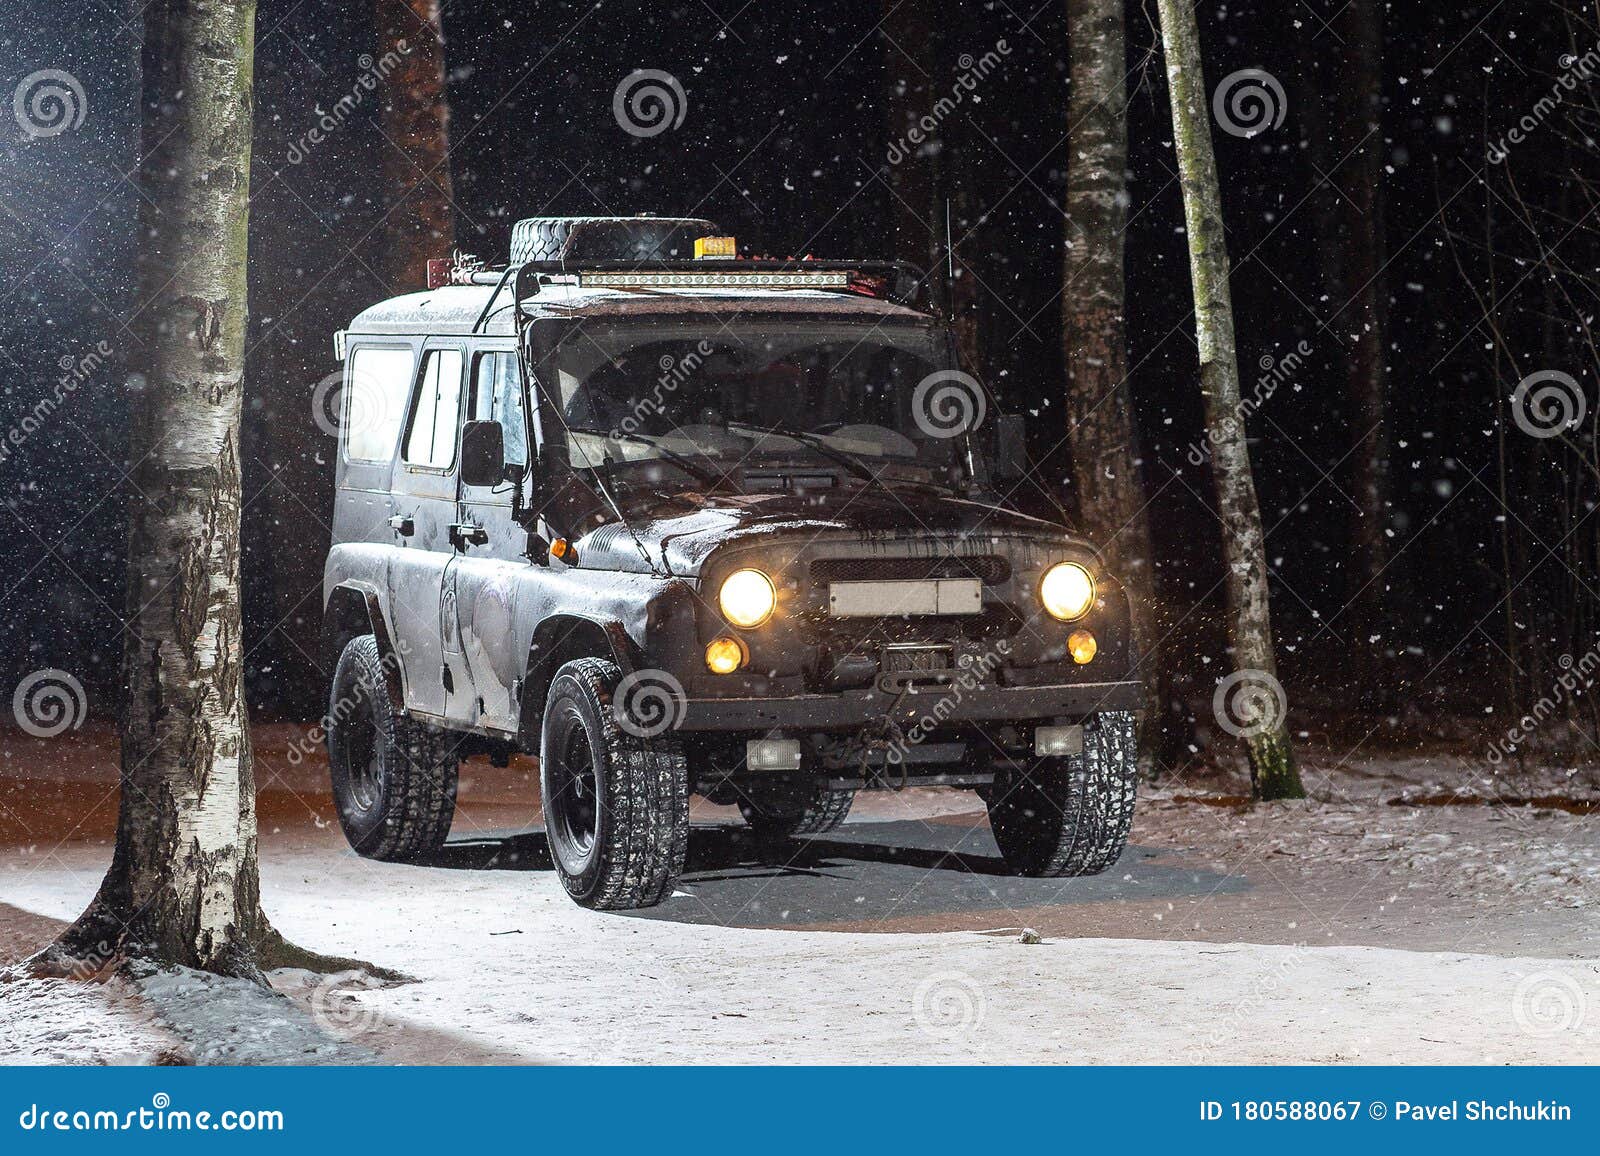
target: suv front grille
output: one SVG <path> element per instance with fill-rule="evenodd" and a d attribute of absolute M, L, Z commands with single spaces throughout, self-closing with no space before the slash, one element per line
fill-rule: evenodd
<path fill-rule="evenodd" d="M 977 578 L 986 585 L 998 585 L 1009 579 L 1011 572 L 1009 559 L 998 555 L 944 555 L 932 557 L 874 557 L 817 559 L 810 563 L 810 576 L 814 585 L 823 586 L 833 582 L 862 581 L 912 581 L 932 579 Z"/>

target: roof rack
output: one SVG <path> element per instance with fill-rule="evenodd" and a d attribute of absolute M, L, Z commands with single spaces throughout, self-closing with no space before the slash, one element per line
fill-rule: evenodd
<path fill-rule="evenodd" d="M 491 285 L 495 288 L 473 328 L 476 333 L 490 313 L 507 282 L 515 279 L 513 294 L 517 305 L 539 294 L 542 285 L 560 280 L 580 287 L 651 290 L 702 288 L 746 288 L 756 290 L 811 289 L 878 297 L 906 306 L 914 306 L 926 280 L 924 272 L 904 261 L 869 260 L 737 258 L 701 259 L 663 260 L 600 259 L 576 261 L 538 260 L 492 269 L 476 263 L 457 263 L 447 271 L 430 269 L 430 284 Z"/>

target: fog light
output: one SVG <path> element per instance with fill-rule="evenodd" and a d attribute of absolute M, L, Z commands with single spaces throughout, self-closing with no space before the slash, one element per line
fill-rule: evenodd
<path fill-rule="evenodd" d="M 745 658 L 745 649 L 738 640 L 730 637 L 718 637 L 706 647 L 705 658 L 706 666 L 712 673 L 721 674 L 733 673 L 743 665 Z"/>
<path fill-rule="evenodd" d="M 746 767 L 752 771 L 799 771 L 801 764 L 801 745 L 798 740 L 786 739 L 749 740 L 746 745 Z"/>
<path fill-rule="evenodd" d="M 1040 757 L 1058 757 L 1081 754 L 1083 749 L 1083 728 L 1080 724 L 1071 726 L 1053 726 L 1036 728 L 1034 734 L 1034 754 Z"/>
<path fill-rule="evenodd" d="M 1067 641 L 1067 648 L 1075 664 L 1084 665 L 1093 660 L 1097 653 L 1097 642 L 1093 634 L 1086 630 L 1077 630 L 1070 635 Z"/>

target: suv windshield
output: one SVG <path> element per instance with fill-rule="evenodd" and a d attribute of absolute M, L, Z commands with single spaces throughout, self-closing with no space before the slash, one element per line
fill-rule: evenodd
<path fill-rule="evenodd" d="M 567 463 L 576 471 L 603 470 L 620 481 L 659 479 L 663 463 L 691 476 L 822 470 L 886 480 L 946 484 L 958 451 L 959 439 L 931 436 L 914 421 L 912 402 L 917 386 L 930 374 L 951 364 L 944 332 L 923 323 L 773 315 L 696 315 L 625 320 L 591 319 L 553 326 L 541 361 L 546 403 L 555 411 L 554 442 L 565 445 Z M 647 463 L 656 469 L 629 469 L 631 463 Z"/>

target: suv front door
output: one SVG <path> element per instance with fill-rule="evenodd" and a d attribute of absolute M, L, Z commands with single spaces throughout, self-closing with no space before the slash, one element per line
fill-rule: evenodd
<path fill-rule="evenodd" d="M 455 559 L 451 528 L 457 523 L 457 465 L 464 378 L 464 349 L 458 344 L 429 341 L 424 347 L 392 482 L 397 549 L 391 558 L 387 577 L 396 638 L 404 643 L 407 707 L 416 712 L 442 718 L 449 713 L 449 697 L 464 672 L 449 668 L 443 624 L 454 615 L 444 604 L 446 571 Z"/>

